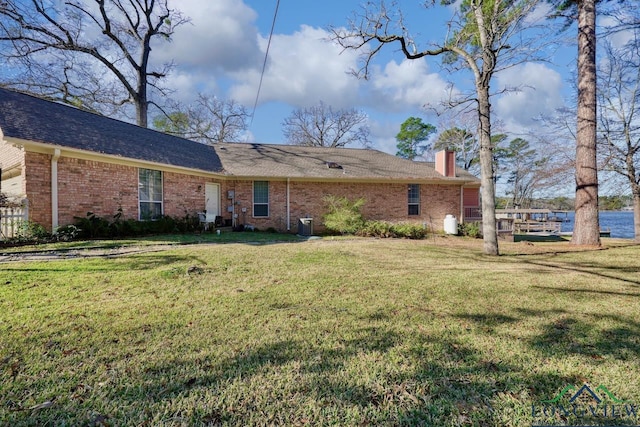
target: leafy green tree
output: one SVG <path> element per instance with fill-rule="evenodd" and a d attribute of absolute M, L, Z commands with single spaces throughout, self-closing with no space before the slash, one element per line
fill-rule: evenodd
<path fill-rule="evenodd" d="M 601 209 L 606 210 L 620 210 L 627 205 L 627 199 L 623 196 L 601 196 L 599 199 L 599 204 Z"/>
<path fill-rule="evenodd" d="M 183 137 L 189 133 L 190 123 L 189 117 L 187 113 L 177 111 L 166 115 L 156 116 L 153 120 L 153 128 L 161 132 Z"/>
<path fill-rule="evenodd" d="M 409 117 L 406 121 L 402 123 L 400 131 L 396 136 L 398 153 L 397 151 L 396 156 L 411 160 L 423 154 L 429 146 L 428 143 L 424 143 L 432 134 L 436 132 L 436 128 L 432 125 L 428 123 L 424 123 L 421 118 Z"/>

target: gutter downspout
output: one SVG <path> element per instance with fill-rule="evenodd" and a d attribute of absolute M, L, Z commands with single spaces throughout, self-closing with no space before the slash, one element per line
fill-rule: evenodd
<path fill-rule="evenodd" d="M 287 181 L 286 198 L 286 202 L 287 208 L 286 206 L 287 212 L 287 231 L 290 231 L 291 227 L 290 226 L 291 223 L 290 218 L 290 179 L 288 176 Z"/>
<path fill-rule="evenodd" d="M 56 148 L 54 151 L 51 161 L 51 203 L 52 225 L 52 233 L 57 229 L 59 224 L 58 211 L 58 160 L 61 155 L 60 149 Z"/>
<path fill-rule="evenodd" d="M 464 199 L 464 185 L 461 185 L 460 188 L 460 223 L 464 223 L 465 221 L 464 212 L 465 214 Z"/>

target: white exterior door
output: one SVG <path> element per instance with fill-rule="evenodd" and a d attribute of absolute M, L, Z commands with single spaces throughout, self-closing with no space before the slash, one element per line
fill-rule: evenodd
<path fill-rule="evenodd" d="M 219 184 L 211 183 L 206 183 L 205 188 L 205 204 L 206 214 L 207 218 L 214 218 L 220 214 L 220 188 Z"/>

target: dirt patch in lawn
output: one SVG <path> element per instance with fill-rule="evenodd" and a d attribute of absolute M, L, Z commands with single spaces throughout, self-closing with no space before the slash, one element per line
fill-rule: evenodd
<path fill-rule="evenodd" d="M 148 245 L 142 246 L 133 245 L 107 248 L 90 248 L 72 249 L 44 250 L 28 251 L 8 253 L 0 253 L 0 263 L 27 261 L 48 261 L 66 259 L 103 257 L 115 257 L 143 253 L 163 251 L 175 247 L 175 245 Z"/>

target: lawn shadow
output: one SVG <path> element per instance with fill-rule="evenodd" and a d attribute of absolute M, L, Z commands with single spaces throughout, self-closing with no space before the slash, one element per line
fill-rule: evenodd
<path fill-rule="evenodd" d="M 314 415 L 321 417 L 342 417 L 354 411 L 362 415 L 361 423 L 379 425 L 436 425 L 448 420 L 451 424 L 486 426 L 500 425 L 496 404 L 505 405 L 504 399 L 525 419 L 533 400 L 552 395 L 559 385 L 579 382 L 579 378 L 555 373 L 533 373 L 508 360 L 499 360 L 472 347 L 453 337 L 420 335 L 411 337 L 413 344 L 409 349 L 402 346 L 407 337 L 385 328 L 372 327 L 359 330 L 354 338 L 338 340 L 333 336 L 331 345 L 286 339 L 256 346 L 220 360 L 204 355 L 196 361 L 178 356 L 172 360 L 146 367 L 141 378 L 130 378 L 136 382 L 112 391 L 112 399 L 117 399 L 119 405 L 149 405 L 197 396 L 209 391 L 216 395 L 228 395 L 229 386 L 253 403 L 230 410 L 219 403 L 210 402 L 199 421 L 237 425 L 251 423 L 251 411 L 261 410 L 260 404 L 279 405 L 264 399 L 286 401 L 294 396 L 301 396 L 329 412 Z M 393 364 L 385 365 L 384 370 L 372 372 L 357 361 L 363 358 L 388 358 L 400 348 L 415 367 L 408 371 L 393 368 Z M 252 392 L 260 394 L 258 383 L 273 376 L 277 378 L 275 394 L 268 397 L 251 397 Z M 296 423 L 311 416 L 293 402 L 287 422 Z M 515 320 L 507 316 L 491 318 L 471 316 L 474 321 L 508 323 Z M 191 371 L 194 364 L 205 368 L 207 374 L 183 377 L 182 373 Z M 282 378 L 293 369 L 296 374 L 283 391 Z M 363 379 L 355 372 L 363 368 Z M 512 396 L 501 400 L 496 396 Z"/>
<path fill-rule="evenodd" d="M 201 258 L 195 255 L 184 255 L 166 254 L 164 250 L 157 251 L 143 251 L 139 253 L 130 253 L 120 256 L 99 255 L 64 257 L 53 259 L 34 260 L 22 263 L 17 262 L 6 264 L 4 271 L 7 275 L 13 272 L 66 272 L 81 271 L 85 273 L 93 273 L 123 271 L 140 271 L 157 269 L 158 265 L 189 264 L 205 264 Z M 83 262 L 80 268 L 76 262 Z"/>
<path fill-rule="evenodd" d="M 636 259 L 629 259 L 628 264 L 613 266 L 599 263 L 594 260 L 587 262 L 560 262 L 556 259 L 547 261 L 523 258 L 518 261 L 536 267 L 542 267 L 553 270 L 570 271 L 606 279 L 614 280 L 636 286 L 640 285 L 640 279 L 637 278 L 640 271 L 640 267 L 635 263 L 631 263 Z M 632 278 L 614 274 L 616 272 L 623 273 L 629 275 L 636 275 Z M 552 256 L 556 256 L 555 252 Z"/>
<path fill-rule="evenodd" d="M 608 357 L 620 360 L 640 360 L 640 322 L 635 320 L 605 313 L 598 314 L 566 314 L 547 323 L 538 334 L 529 340 L 531 347 L 547 356 L 556 356 L 562 354 L 570 354 L 588 357 L 597 360 Z M 610 327 L 599 327 L 598 321 L 612 321 L 618 326 Z M 541 311 L 540 315 L 547 315 Z"/>
<path fill-rule="evenodd" d="M 515 242 L 569 242 L 569 239 L 565 236 L 557 234 L 514 234 L 513 237 Z"/>

